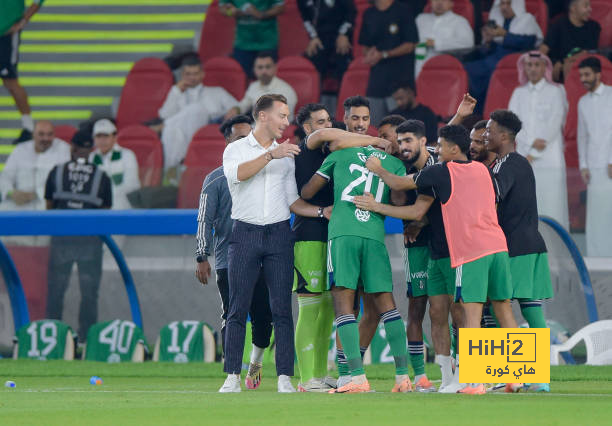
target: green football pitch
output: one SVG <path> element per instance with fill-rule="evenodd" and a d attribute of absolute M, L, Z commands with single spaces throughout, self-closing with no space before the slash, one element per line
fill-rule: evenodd
<path fill-rule="evenodd" d="M 597 425 L 612 424 L 612 367 L 563 366 L 551 368 L 551 394 L 520 393 L 516 394 L 496 393 L 478 396 L 430 394 L 391 394 L 393 368 L 388 365 L 369 366 L 366 370 L 375 393 L 353 395 L 298 394 L 277 394 L 273 365 L 264 365 L 262 387 L 255 391 L 244 391 L 240 394 L 217 394 L 224 378 L 220 364 L 171 364 L 167 363 L 113 364 L 79 361 L 17 361 L 0 359 L 0 381 L 13 380 L 17 387 L 0 389 L 0 425 L 138 424 L 261 425 L 294 424 L 326 425 L 337 424 L 428 424 L 432 425 L 487 424 L 543 425 L 552 424 Z M 439 379 L 438 367 L 427 364 L 428 374 L 433 379 Z M 103 378 L 103 385 L 89 385 L 89 378 L 94 375 Z"/>

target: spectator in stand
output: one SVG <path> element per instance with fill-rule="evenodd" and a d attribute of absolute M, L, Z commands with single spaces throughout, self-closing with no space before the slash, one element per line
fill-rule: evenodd
<path fill-rule="evenodd" d="M 421 121 L 425 124 L 428 144 L 435 144 L 438 138 L 438 123 L 440 119 L 430 108 L 419 103 L 416 97 L 416 89 L 413 81 L 404 81 L 397 84 L 392 96 L 397 106 L 391 113 L 400 115 L 406 119 L 413 119 Z"/>
<path fill-rule="evenodd" d="M 397 0 L 374 0 L 374 5 L 366 10 L 363 15 L 363 22 L 359 38 L 359 44 L 364 46 L 364 60 L 371 68 L 366 95 L 369 99 L 372 119 L 372 124 L 376 124 L 394 107 L 392 97 L 392 87 L 389 83 L 401 80 L 414 81 L 414 50 L 419 38 L 413 13 L 410 6 Z"/>
<path fill-rule="evenodd" d="M 172 87 L 159 111 L 159 117 L 164 120 L 162 125 L 152 126 L 154 130 L 161 131 L 161 139 L 164 150 L 165 165 L 166 169 L 177 166 L 184 157 L 191 139 L 198 129 L 212 122 L 221 120 L 225 112 L 230 108 L 236 105 L 237 100 L 222 87 L 203 86 L 204 71 L 199 58 L 196 54 L 185 57 L 181 65 L 181 78 L 177 84 Z"/>
<path fill-rule="evenodd" d="M 416 50 L 416 56 L 415 77 L 418 75 L 423 65 L 428 59 L 445 51 L 472 48 L 474 45 L 474 33 L 467 19 L 453 12 L 453 0 L 431 0 L 431 7 L 432 13 L 422 13 L 417 16 L 416 21 L 420 42 Z"/>
<path fill-rule="evenodd" d="M 112 183 L 113 201 L 112 203 L 113 209 L 128 209 L 132 208 L 127 196 L 131 192 L 139 189 L 141 185 L 139 178 L 139 168 L 135 154 L 131 150 L 121 147 L 117 142 L 117 130 L 114 124 L 108 119 L 101 119 L 94 124 L 93 131 L 93 137 L 95 149 L 90 156 L 90 162 L 98 167 L 108 175 Z"/>
<path fill-rule="evenodd" d="M 276 76 L 276 61 L 272 52 L 260 52 L 257 56 L 254 65 L 254 72 L 257 80 L 250 84 L 242 100 L 235 106 L 230 109 L 225 116 L 226 120 L 238 114 L 245 114 L 250 112 L 259 98 L 264 95 L 273 93 L 285 96 L 290 112 L 289 120 L 291 121 L 297 101 L 297 96 L 295 90 L 286 82 Z"/>
<path fill-rule="evenodd" d="M 284 11 L 284 0 L 219 0 L 220 11 L 227 16 L 236 18 L 236 31 L 234 41 L 234 48 L 232 56 L 240 63 L 244 71 L 250 79 L 254 79 L 253 70 L 253 64 L 259 52 L 266 51 L 272 52 L 273 58 L 277 59 L 279 36 L 277 17 Z"/>
<path fill-rule="evenodd" d="M 544 43 L 540 46 L 540 50 L 549 56 L 554 65 L 553 72 L 553 79 L 556 81 L 563 81 L 564 75 L 568 74 L 571 67 L 577 58 L 576 54 L 586 50 L 593 50 L 597 49 L 601 28 L 600 24 L 589 18 L 592 11 L 589 0 L 569 0 L 569 6 L 568 15 L 561 17 L 553 22 L 549 28 Z"/>
<path fill-rule="evenodd" d="M 568 108 L 564 87 L 552 82 L 552 64 L 549 58 L 538 51 L 532 51 L 522 55 L 518 61 L 519 81 L 521 85 L 514 90 L 508 108 L 518 116 L 522 122 L 522 128 L 516 137 L 516 151 L 530 161 L 535 177 L 538 212 L 542 215 L 551 217 L 560 223 L 565 229 L 569 231 L 569 221 L 566 172 L 563 131 Z"/>
<path fill-rule="evenodd" d="M 468 62 L 464 65 L 470 79 L 470 93 L 477 101 L 476 108 L 478 113 L 482 113 L 490 78 L 497 64 L 504 56 L 516 52 L 533 49 L 543 37 L 542 32 L 536 21 L 534 16 L 526 12 L 525 5 L 525 0 L 495 0 L 489 16 L 489 22 L 482 28 L 483 46 L 477 54 L 479 59 Z"/>
<path fill-rule="evenodd" d="M 21 115 L 22 131 L 20 135 L 13 143 L 18 143 L 31 140 L 34 126 L 27 94 L 23 86 L 19 85 L 18 76 L 19 45 L 21 32 L 33 16 L 41 7 L 44 0 L 32 0 L 26 10 L 25 5 L 25 0 L 3 0 L 0 15 L 0 76 L 4 86 L 10 93 Z"/>
<path fill-rule="evenodd" d="M 317 69 L 321 76 L 321 80 L 328 76 L 340 81 L 352 58 L 351 49 L 352 36 L 356 14 L 356 9 L 353 0 L 322 1 L 318 0 L 298 0 L 297 4 L 307 32 L 310 37 L 310 41 L 306 50 L 306 55 Z"/>
<path fill-rule="evenodd" d="M 587 256 L 592 257 L 612 256 L 612 240 L 609 235 L 609 231 L 612 220 L 612 124 L 610 119 L 612 112 L 612 87 L 604 84 L 601 79 L 601 64 L 598 58 L 588 57 L 580 62 L 579 69 L 581 83 L 588 91 L 580 100 L 578 104 L 578 127 L 577 139 L 580 169 L 584 181 L 587 186 L 586 233 Z"/>
<path fill-rule="evenodd" d="M 34 127 L 33 140 L 18 144 L 8 158 L 0 177 L 0 189 L 1 197 L 0 210 L 45 210 L 44 190 L 47 177 L 52 168 L 56 165 L 70 160 L 70 148 L 69 144 L 55 137 L 53 124 L 48 121 L 38 121 Z"/>

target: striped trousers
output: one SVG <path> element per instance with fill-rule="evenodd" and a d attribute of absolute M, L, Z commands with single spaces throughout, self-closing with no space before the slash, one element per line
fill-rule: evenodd
<path fill-rule="evenodd" d="M 225 358 L 224 371 L 229 374 L 240 374 L 241 370 L 245 337 L 245 326 L 255 286 L 261 271 L 268 289 L 275 334 L 277 375 L 293 376 L 295 355 L 292 310 L 292 292 L 294 255 L 293 250 L 294 240 L 289 221 L 285 221 L 263 226 L 253 225 L 235 220 L 233 227 L 228 250 L 229 310 L 225 333 Z"/>

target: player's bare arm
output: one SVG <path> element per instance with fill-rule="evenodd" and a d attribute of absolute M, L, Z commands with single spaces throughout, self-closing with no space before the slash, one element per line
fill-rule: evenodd
<path fill-rule="evenodd" d="M 380 159 L 370 155 L 365 164 L 368 169 L 380 177 L 392 190 L 401 191 L 416 189 L 417 187 L 414 181 L 413 175 L 403 176 L 399 176 L 390 172 L 383 168 Z"/>
<path fill-rule="evenodd" d="M 357 207 L 362 210 L 366 210 L 385 215 L 407 220 L 414 220 L 418 221 L 422 220 L 435 198 L 429 196 L 423 195 L 418 196 L 415 204 L 407 206 L 394 206 L 377 202 L 374 198 L 371 193 L 364 193 L 363 196 L 354 196 L 354 202 Z"/>
<path fill-rule="evenodd" d="M 304 200 L 308 200 L 315 196 L 328 182 L 326 179 L 319 175 L 315 173 L 305 186 L 304 184 L 300 195 Z"/>
<path fill-rule="evenodd" d="M 327 129 L 320 129 L 312 133 L 308 138 L 306 144 L 309 149 L 314 150 L 320 148 L 325 142 L 329 142 L 330 151 L 354 147 L 364 147 L 370 145 L 385 151 L 392 149 L 392 144 L 387 140 L 367 135 L 362 135 L 339 129 L 329 128 Z"/>

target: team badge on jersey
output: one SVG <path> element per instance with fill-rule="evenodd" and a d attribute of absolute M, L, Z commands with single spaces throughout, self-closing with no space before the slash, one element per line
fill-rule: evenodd
<path fill-rule="evenodd" d="M 361 222 L 365 222 L 369 221 L 370 217 L 370 213 L 369 211 L 365 211 L 358 208 L 356 208 L 355 211 L 355 217 Z"/>

